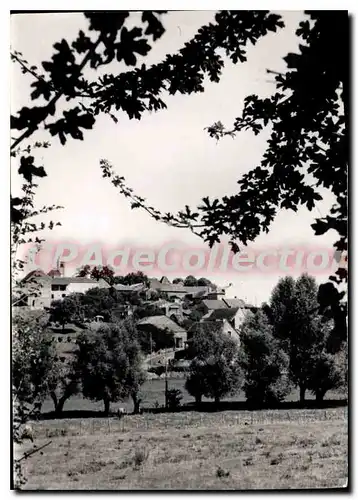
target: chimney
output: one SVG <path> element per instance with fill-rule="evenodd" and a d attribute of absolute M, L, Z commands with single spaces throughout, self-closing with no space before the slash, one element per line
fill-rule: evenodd
<path fill-rule="evenodd" d="M 65 266 L 64 262 L 60 262 L 59 265 L 59 269 L 61 277 L 64 277 L 65 275 Z"/>

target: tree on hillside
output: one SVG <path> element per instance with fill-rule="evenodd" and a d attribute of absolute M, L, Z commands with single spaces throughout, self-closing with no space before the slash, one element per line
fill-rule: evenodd
<path fill-rule="evenodd" d="M 327 350 L 332 334 L 333 326 L 332 321 L 323 316 L 320 312 L 320 306 L 318 300 L 318 285 L 313 277 L 304 274 L 295 281 L 290 276 L 280 280 L 272 292 L 270 303 L 267 309 L 273 328 L 273 333 L 281 348 L 286 352 L 290 359 L 289 369 L 291 381 L 300 388 L 300 401 L 304 402 L 306 390 L 312 390 L 316 395 L 317 399 L 321 399 L 327 391 L 326 387 L 334 388 L 338 386 L 338 379 L 335 374 L 334 359 Z M 325 375 L 326 379 L 317 380 Z"/>
<path fill-rule="evenodd" d="M 173 279 L 172 283 L 175 284 L 184 284 L 184 280 L 181 278 L 176 278 L 174 279 Z"/>
<path fill-rule="evenodd" d="M 347 311 L 345 306 L 342 306 L 342 301 L 345 295 L 345 291 L 344 290 L 340 292 L 334 287 L 332 283 L 326 283 L 319 286 L 318 297 L 318 301 L 320 308 L 320 312 L 325 318 L 334 320 L 334 326 L 331 331 L 326 347 L 328 352 L 334 354 L 339 352 L 345 346 L 347 346 L 348 330 L 347 317 Z"/>
<path fill-rule="evenodd" d="M 275 327 L 274 335 L 280 342 L 282 347 L 288 352 L 291 338 L 291 328 L 295 326 L 294 319 L 295 315 L 294 310 L 293 303 L 295 295 L 295 280 L 290 276 L 288 276 L 280 279 L 272 291 L 268 307 L 264 308 L 266 313 Z M 316 314 L 319 311 L 315 311 Z"/>
<path fill-rule="evenodd" d="M 86 316 L 89 319 L 93 318 L 98 315 L 102 315 L 105 321 L 110 321 L 112 316 L 112 310 L 117 306 L 125 303 L 125 299 L 121 293 L 115 290 L 103 288 L 90 288 L 82 297 L 82 302 Z"/>
<path fill-rule="evenodd" d="M 208 279 L 203 277 L 202 277 L 197 280 L 197 285 L 200 286 L 209 286 L 216 289 L 218 287 Z"/>
<path fill-rule="evenodd" d="M 184 281 L 184 286 L 197 286 L 197 280 L 194 276 L 190 275 L 186 277 Z"/>
<path fill-rule="evenodd" d="M 191 362 L 188 376 L 187 376 L 185 384 L 185 388 L 189 394 L 195 398 L 195 402 L 198 407 L 201 404 L 203 395 L 204 395 L 208 392 L 207 383 L 207 373 L 205 361 L 198 358 L 194 358 Z"/>
<path fill-rule="evenodd" d="M 98 315 L 103 316 L 104 320 L 108 322 L 112 319 L 112 313 L 115 308 L 125 303 L 125 299 L 121 293 L 113 289 L 95 288 L 91 288 L 84 293 L 73 293 L 60 300 L 56 300 L 52 302 L 50 310 L 50 317 L 51 321 L 58 322 L 62 325 L 63 330 L 66 323 L 73 321 L 77 321 L 82 322 L 86 319 L 92 319 Z"/>
<path fill-rule="evenodd" d="M 314 356 L 312 360 L 311 370 L 308 379 L 308 389 L 315 394 L 317 403 L 322 402 L 326 393 L 330 390 L 339 389 L 345 386 L 345 375 L 339 364 L 339 360 L 336 355 L 331 354 L 324 350 Z"/>
<path fill-rule="evenodd" d="M 348 388 L 349 384 L 348 375 L 348 343 L 344 342 L 341 347 L 339 351 L 334 354 L 334 359 L 338 370 L 340 375 L 339 375 L 341 382 L 340 390 L 348 396 Z"/>
<path fill-rule="evenodd" d="M 247 401 L 250 405 L 258 407 L 269 406 L 274 406 L 285 398 L 291 389 L 288 371 L 289 369 L 289 357 L 281 347 L 279 341 L 273 336 L 273 328 L 264 312 L 259 309 L 255 314 L 248 314 L 245 319 L 240 328 L 240 362 L 244 375 L 244 382 L 243 389 L 246 395 Z"/>
<path fill-rule="evenodd" d="M 72 321 L 74 317 L 78 312 L 78 302 L 72 297 L 68 296 L 58 300 L 53 300 L 51 304 L 50 311 L 50 321 L 57 322 L 62 326 L 62 331 L 64 331 L 66 323 L 68 323 Z"/>
<path fill-rule="evenodd" d="M 30 455 L 25 453 L 20 455 L 18 446 L 23 445 L 26 438 L 33 440 L 32 432 L 28 430 L 28 422 L 38 416 L 43 402 L 48 391 L 48 384 L 51 374 L 55 353 L 50 336 L 46 335 L 44 327 L 47 323 L 47 317 L 44 323 L 39 317 L 35 317 L 27 311 L 24 316 L 18 316 L 16 312 L 13 317 L 12 330 L 12 405 L 13 412 L 12 427 L 12 438 L 15 445 L 13 463 L 13 472 L 12 487 L 19 491 L 27 482 L 24 465 L 24 461 L 29 459 Z M 35 442 L 31 451 L 31 456 L 42 449 Z M 46 447 L 50 443 L 45 443 L 42 448 Z"/>
<path fill-rule="evenodd" d="M 78 393 L 80 389 L 79 384 L 79 376 L 76 364 L 75 356 L 66 357 L 63 361 L 57 354 L 53 365 L 49 385 L 49 394 L 54 404 L 56 416 L 60 416 L 63 410 L 64 404 L 69 398 Z"/>
<path fill-rule="evenodd" d="M 149 279 L 147 275 L 146 275 L 141 271 L 136 271 L 138 272 L 133 272 L 126 274 L 128 275 L 120 276 L 115 276 L 114 278 L 114 282 L 117 283 L 125 285 L 132 285 L 136 284 L 143 283 L 147 286 L 149 286 Z"/>
<path fill-rule="evenodd" d="M 197 326 L 192 338 L 190 350 L 193 357 L 186 382 L 186 388 L 190 394 L 194 396 L 198 404 L 203 396 L 214 399 L 216 406 L 224 396 L 234 393 L 240 389 L 242 381 L 241 373 L 238 361 L 238 348 L 236 343 L 229 337 L 223 334 L 219 326 L 210 324 L 210 326 L 204 323 Z"/>
<path fill-rule="evenodd" d="M 319 313 L 319 306 L 317 297 L 318 287 L 313 277 L 304 274 L 295 282 L 295 289 L 293 309 L 294 326 L 291 330 L 290 349 L 290 370 L 292 381 L 300 387 L 300 400 L 303 401 L 305 396 L 305 391 L 308 389 L 313 360 L 324 350 L 331 326 Z"/>
<path fill-rule="evenodd" d="M 105 414 L 109 414 L 111 403 L 132 397 L 136 408 L 138 404 L 138 394 L 140 386 L 144 380 L 144 373 L 141 367 L 141 353 L 138 342 L 133 336 L 126 322 L 111 324 L 102 327 L 95 331 L 85 332 L 78 337 L 77 365 L 80 374 L 84 398 L 104 402 Z"/>
<path fill-rule="evenodd" d="M 202 302 L 197 303 L 199 304 L 194 304 L 189 300 L 184 302 L 183 308 L 190 312 L 188 313 L 184 319 L 182 323 L 184 327 L 188 330 L 194 326 L 199 323 L 203 316 L 206 314 L 207 310 Z"/>
<path fill-rule="evenodd" d="M 49 391 L 49 385 L 52 375 L 53 365 L 55 364 L 56 352 L 53 343 L 52 338 L 46 330 L 48 318 L 41 310 L 40 315 L 35 311 L 21 311 L 13 317 L 13 327 L 16 332 L 16 342 L 14 346 L 12 360 L 12 377 L 13 391 L 16 401 L 33 405 L 37 404 L 41 405 Z"/>
<path fill-rule="evenodd" d="M 19 341 L 13 356 L 13 381 L 16 397 L 22 401 L 41 404 L 46 397 L 50 395 L 54 403 L 56 413 L 60 415 L 66 400 L 78 391 L 78 387 L 76 370 L 72 358 L 61 361 L 52 338 L 51 332 L 47 329 L 49 316 L 42 311 L 21 311 L 15 315 L 14 324 L 19 336 Z"/>
<path fill-rule="evenodd" d="M 174 333 L 166 327 L 160 328 L 154 325 L 149 324 L 143 325 L 139 324 L 137 325 L 138 331 L 137 338 L 140 345 L 141 349 L 145 354 L 149 354 L 165 349 L 173 349 L 175 344 L 174 337 Z"/>
<path fill-rule="evenodd" d="M 89 265 L 85 265 L 78 269 L 75 275 L 77 277 L 90 277 L 91 273 L 91 266 Z"/>
<path fill-rule="evenodd" d="M 93 267 L 90 273 L 90 277 L 95 280 L 103 279 L 104 280 L 110 285 L 114 284 L 114 270 L 108 266 L 96 266 L 94 267 Z"/>
<path fill-rule="evenodd" d="M 151 304 L 146 303 L 137 307 L 136 308 L 134 312 L 134 317 L 139 320 L 146 317 L 155 316 L 159 316 L 165 314 L 165 312 L 162 308 L 158 307 L 155 303 Z"/>

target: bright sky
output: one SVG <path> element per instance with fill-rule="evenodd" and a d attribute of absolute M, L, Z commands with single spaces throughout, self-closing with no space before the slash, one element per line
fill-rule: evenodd
<path fill-rule="evenodd" d="M 203 196 L 218 197 L 236 192 L 236 183 L 240 176 L 258 164 L 266 146 L 267 135 L 254 136 L 251 132 L 242 133 L 235 139 L 228 138 L 217 143 L 203 129 L 219 119 L 229 127 L 240 113 L 245 96 L 255 93 L 262 97 L 271 93 L 274 88 L 265 69 L 284 70 L 283 56 L 296 49 L 298 42 L 294 32 L 303 16 L 302 12 L 286 11 L 282 13 L 286 27 L 277 34 L 269 34 L 254 47 L 248 48 L 248 63 L 235 65 L 227 61 L 219 84 L 207 82 L 204 93 L 187 96 L 163 96 L 168 108 L 157 113 L 146 113 L 140 121 L 129 120 L 126 115 L 120 115 L 118 125 L 106 116 L 99 117 L 93 130 L 85 132 L 85 141 L 69 140 L 64 148 L 57 138 L 51 138 L 51 148 L 39 154 L 48 174 L 47 178 L 40 180 L 36 202 L 37 206 L 57 204 L 66 208 L 53 216 L 63 224 L 47 235 L 50 239 L 75 240 L 82 244 L 96 241 L 119 246 L 128 241 L 135 245 L 159 246 L 169 241 L 178 240 L 197 247 L 201 240 L 188 231 L 168 227 L 153 220 L 144 212 L 130 209 L 129 204 L 101 174 L 99 159 L 106 158 L 113 164 L 118 174 L 123 175 L 136 193 L 147 198 L 150 203 L 163 211 L 176 211 L 187 204 L 195 208 Z M 64 38 L 72 42 L 80 29 L 85 29 L 87 22 L 80 13 L 60 14 L 25 14 L 13 16 L 11 22 L 12 49 L 20 51 L 32 66 L 52 57 L 52 44 Z M 332 232 L 321 237 L 315 236 L 310 226 L 314 219 L 326 214 L 333 200 L 324 193 L 324 199 L 312 213 L 302 208 L 295 214 L 284 210 L 279 214 L 268 235 L 261 235 L 251 247 L 258 248 L 291 246 L 331 247 L 337 236 Z M 197 29 L 213 19 L 214 12 L 173 12 L 163 17 L 166 32 L 145 59 L 147 65 L 158 62 L 168 53 L 175 52 L 196 33 Z M 214 278 L 219 285 L 233 284 L 227 296 L 236 296 L 258 303 L 267 300 L 280 275 L 234 274 Z M 24 76 L 16 65 L 12 66 L 12 112 L 29 103 L 31 77 Z M 112 63 L 111 71 L 117 73 L 124 69 L 121 63 Z M 49 140 L 47 134 L 39 133 L 34 139 Z M 317 277 L 320 283 L 329 276 L 328 272 Z M 16 191 L 16 177 L 12 188 Z"/>

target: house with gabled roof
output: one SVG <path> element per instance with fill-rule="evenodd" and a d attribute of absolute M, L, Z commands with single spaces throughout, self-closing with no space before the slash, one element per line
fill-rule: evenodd
<path fill-rule="evenodd" d="M 235 324 L 236 316 L 239 310 L 238 308 L 229 308 L 225 308 L 217 309 L 213 309 L 202 318 L 200 322 L 207 323 L 214 323 L 215 325 L 220 324 L 222 333 L 227 335 L 240 344 L 240 337 L 238 329 Z"/>
<path fill-rule="evenodd" d="M 223 297 L 223 301 L 225 305 L 229 308 L 245 308 L 248 306 L 245 302 L 244 300 L 236 298 L 227 298 Z"/>
<path fill-rule="evenodd" d="M 185 297 L 189 297 L 194 300 L 215 299 L 225 295 L 225 289 L 208 285 L 206 286 L 186 286 L 181 283 L 171 283 L 165 275 L 160 281 L 156 278 L 149 279 L 149 288 L 156 290 L 166 294 L 168 298 L 173 298 L 184 299 Z"/>
<path fill-rule="evenodd" d="M 72 293 L 84 293 L 93 288 L 108 288 L 111 286 L 103 279 L 96 280 L 85 277 L 64 277 L 64 266 L 60 264 L 57 269 L 53 269 L 47 275 L 41 270 L 30 271 L 21 281 L 21 288 L 23 289 L 26 302 L 24 305 L 30 306 L 33 309 L 42 309 L 51 306 L 52 300 L 59 300 Z"/>
<path fill-rule="evenodd" d="M 213 310 L 222 309 L 227 309 L 228 307 L 224 300 L 220 299 L 206 299 L 202 301 L 202 303 L 206 312 L 207 313 Z"/>
<path fill-rule="evenodd" d="M 172 334 L 174 339 L 174 343 L 173 348 L 178 349 L 183 349 L 187 341 L 187 331 L 182 327 L 170 318 L 164 315 L 159 315 L 157 316 L 152 316 L 144 318 L 137 322 L 137 328 L 147 331 L 151 331 L 154 329 L 164 333 L 168 333 Z"/>
<path fill-rule="evenodd" d="M 145 284 L 143 283 L 137 283 L 130 285 L 118 284 L 114 284 L 113 287 L 116 290 L 124 293 L 129 292 L 129 293 L 133 292 L 137 292 L 138 293 L 146 290 L 147 288 Z"/>
<path fill-rule="evenodd" d="M 206 307 L 211 309 L 202 317 L 201 322 L 212 322 L 216 324 L 221 322 L 222 328 L 222 332 L 233 338 L 236 342 L 240 343 L 240 332 L 239 334 L 240 327 L 247 315 L 255 309 L 252 305 L 246 303 L 240 299 L 224 299 L 221 301 L 207 301 Z"/>

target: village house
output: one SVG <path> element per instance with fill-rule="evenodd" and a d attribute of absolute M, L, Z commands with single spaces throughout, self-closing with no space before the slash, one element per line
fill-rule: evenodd
<path fill-rule="evenodd" d="M 21 280 L 21 288 L 25 297 L 22 305 L 26 305 L 33 309 L 41 309 L 50 307 L 53 300 L 59 300 L 72 293 L 84 293 L 93 288 L 109 288 L 108 283 L 104 279 L 95 280 L 84 277 L 64 277 L 64 265 L 59 265 L 57 269 L 52 270 L 47 274 L 40 270 L 36 270 L 29 273 Z"/>
<path fill-rule="evenodd" d="M 216 309 L 211 311 L 201 319 L 201 322 L 210 323 L 220 324 L 222 333 L 232 338 L 236 342 L 240 345 L 240 337 L 238 329 L 236 323 L 236 317 L 240 309 L 234 308 Z"/>
<path fill-rule="evenodd" d="M 141 319 L 137 324 L 137 328 L 144 331 L 150 332 L 155 330 L 159 331 L 165 334 L 167 333 L 173 335 L 173 349 L 184 349 L 187 341 L 187 331 L 171 319 L 164 315 L 160 315 L 156 316 L 152 316 Z"/>
<path fill-rule="evenodd" d="M 190 297 L 192 299 L 200 301 L 204 299 L 217 299 L 225 295 L 225 289 L 223 288 L 212 286 L 186 286 L 181 283 L 170 283 L 167 277 L 163 276 L 160 280 L 153 278 L 149 280 L 150 283 L 149 288 L 165 294 L 170 299 L 182 300 L 186 297 Z"/>
<path fill-rule="evenodd" d="M 223 298 L 222 300 L 204 300 L 203 304 L 207 312 L 202 318 L 200 322 L 210 322 L 221 323 L 222 327 L 222 332 L 229 336 L 239 343 L 240 343 L 239 329 L 248 313 L 254 311 L 256 308 L 250 304 L 247 304 L 241 299 L 236 298 L 232 299 Z"/>

